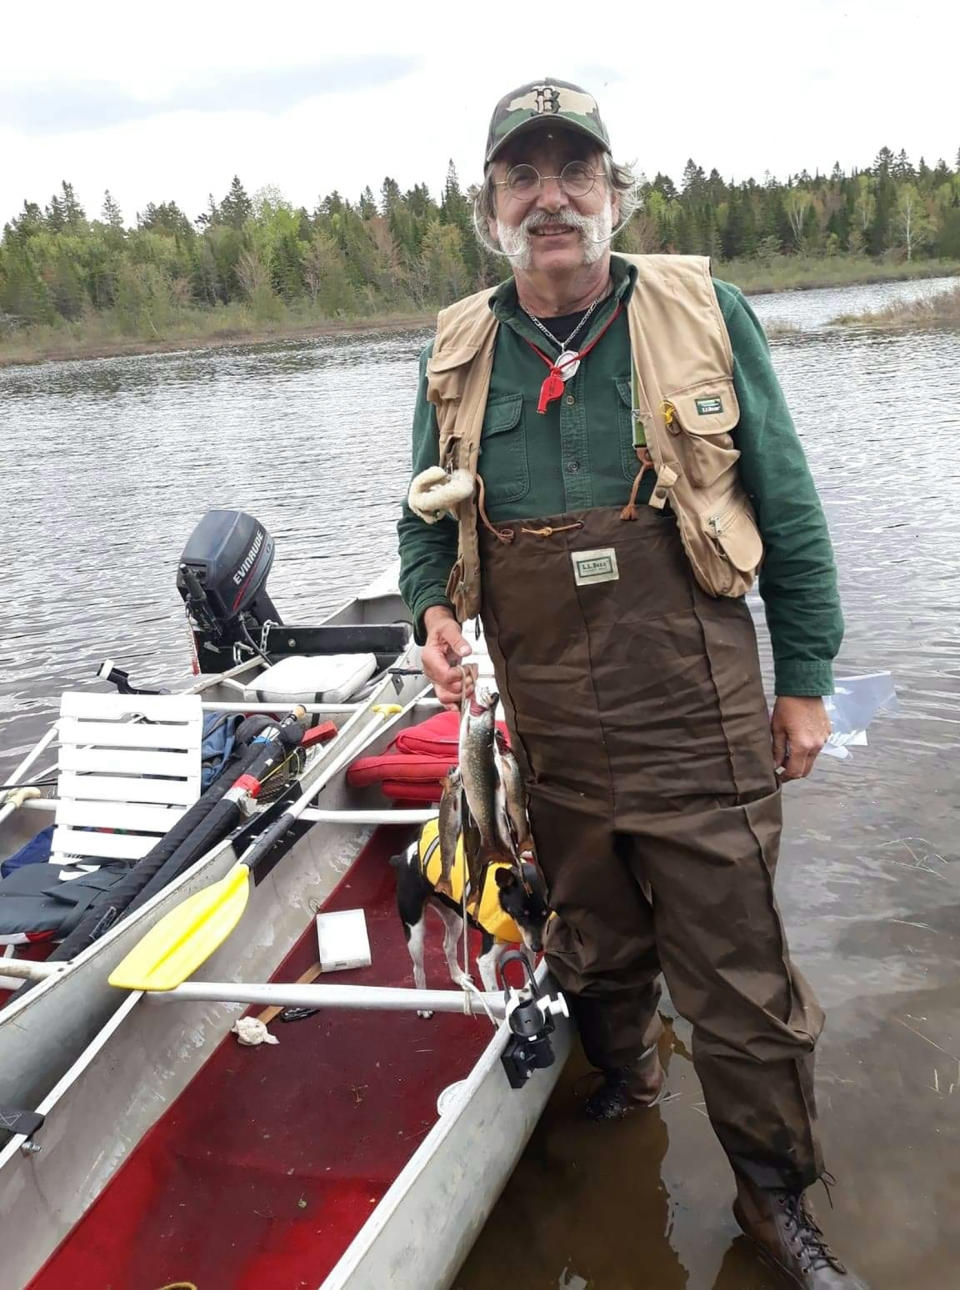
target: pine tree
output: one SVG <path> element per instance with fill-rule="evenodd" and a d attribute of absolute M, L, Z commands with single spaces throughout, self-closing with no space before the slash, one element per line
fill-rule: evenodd
<path fill-rule="evenodd" d="M 658 172 L 653 181 L 651 187 L 652 189 L 661 193 L 667 201 L 673 201 L 677 199 L 678 194 L 671 178 L 668 176 Z"/>
<path fill-rule="evenodd" d="M 240 230 L 252 214 L 252 203 L 245 190 L 238 176 L 234 175 L 229 192 L 220 204 L 219 211 L 220 220 L 236 229 Z"/>
<path fill-rule="evenodd" d="M 0 311 L 27 325 L 53 322 L 55 315 L 46 286 L 26 249 L 21 247 L 5 247 L 2 259 L 2 272 L 0 276 Z"/>
<path fill-rule="evenodd" d="M 723 258 L 727 260 L 741 257 L 745 252 L 745 230 L 744 226 L 745 204 L 737 190 L 732 189 L 728 203 L 726 219 L 721 236 L 721 253 Z"/>
<path fill-rule="evenodd" d="M 681 189 L 684 197 L 698 198 L 701 193 L 706 182 L 704 170 L 691 159 L 686 162 L 681 182 Z"/>
<path fill-rule="evenodd" d="M 102 211 L 102 221 L 111 228 L 118 231 L 123 231 L 124 226 L 122 213 L 119 206 L 111 195 L 110 190 L 105 190 Z"/>
<path fill-rule="evenodd" d="M 894 160 L 891 169 L 891 173 L 897 182 L 907 182 L 912 181 L 915 177 L 915 171 L 904 149 L 901 149 Z"/>
<path fill-rule="evenodd" d="M 387 176 L 383 181 L 381 188 L 381 196 L 380 211 L 383 216 L 388 218 L 392 215 L 395 208 L 401 201 L 401 194 L 398 182 Z"/>
<path fill-rule="evenodd" d="M 143 212 L 137 212 L 137 226 L 142 229 L 165 232 L 171 235 L 190 239 L 194 231 L 187 217 L 180 209 L 176 203 L 171 201 L 158 204 L 148 203 Z"/>
<path fill-rule="evenodd" d="M 16 242 L 22 246 L 26 246 L 30 240 L 40 232 L 44 226 L 44 215 L 38 204 L 34 202 L 24 201 L 23 210 L 4 228 L 4 241 L 10 240 Z"/>
<path fill-rule="evenodd" d="M 46 211 L 48 227 L 54 232 L 73 231 L 80 231 L 85 223 L 85 212 L 77 199 L 72 184 L 62 180 L 60 194 L 54 194 Z"/>

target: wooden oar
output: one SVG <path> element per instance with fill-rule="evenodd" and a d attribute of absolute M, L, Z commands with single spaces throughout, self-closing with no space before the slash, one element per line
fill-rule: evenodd
<path fill-rule="evenodd" d="M 223 878 L 185 899 L 153 926 L 116 967 L 108 979 L 111 985 L 131 990 L 166 991 L 180 985 L 219 948 L 236 926 L 245 910 L 250 890 L 250 876 L 330 779 L 352 761 L 379 732 L 383 720 L 403 710 L 398 705 L 380 704 L 370 710 L 380 718 L 374 730 L 368 725 L 330 765 L 324 768 L 317 781 L 299 798 L 256 840 Z"/>

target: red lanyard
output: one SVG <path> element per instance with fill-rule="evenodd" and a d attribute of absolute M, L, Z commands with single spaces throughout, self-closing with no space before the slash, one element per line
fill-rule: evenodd
<path fill-rule="evenodd" d="M 593 340 L 582 350 L 576 353 L 563 352 L 557 359 L 564 359 L 563 363 L 555 362 L 532 342 L 523 337 L 526 342 L 547 365 L 550 370 L 541 387 L 537 411 L 542 414 L 546 412 L 549 404 L 562 396 L 564 388 L 564 369 L 575 362 L 579 363 L 593 349 L 621 312 L 622 304 L 618 303 L 617 307 L 607 322 Z"/>

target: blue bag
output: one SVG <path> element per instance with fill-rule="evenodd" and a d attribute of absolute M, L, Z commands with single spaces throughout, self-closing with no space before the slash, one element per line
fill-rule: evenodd
<path fill-rule="evenodd" d="M 203 738 L 201 748 L 202 771 L 201 790 L 205 791 L 220 773 L 233 752 L 237 727 L 241 719 L 239 714 L 206 713 L 203 720 Z"/>
<path fill-rule="evenodd" d="M 39 833 L 16 852 L 0 863 L 0 878 L 7 878 L 18 869 L 24 866 L 48 861 L 51 851 L 54 826 L 50 825 Z"/>

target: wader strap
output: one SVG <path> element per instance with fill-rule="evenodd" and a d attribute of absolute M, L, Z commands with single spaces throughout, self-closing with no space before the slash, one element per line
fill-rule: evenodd
<path fill-rule="evenodd" d="M 648 449 L 644 446 L 635 447 L 636 456 L 641 464 L 633 482 L 628 502 L 621 512 L 621 519 L 627 521 L 636 521 L 638 517 L 636 503 L 639 487 L 645 473 L 649 469 L 653 468 L 653 462 Z"/>
<path fill-rule="evenodd" d="M 515 535 L 512 529 L 498 529 L 490 522 L 485 509 L 485 488 L 482 476 L 478 472 L 476 476 L 477 492 L 477 508 L 480 519 L 486 529 L 500 542 L 508 544 L 514 540 Z"/>

